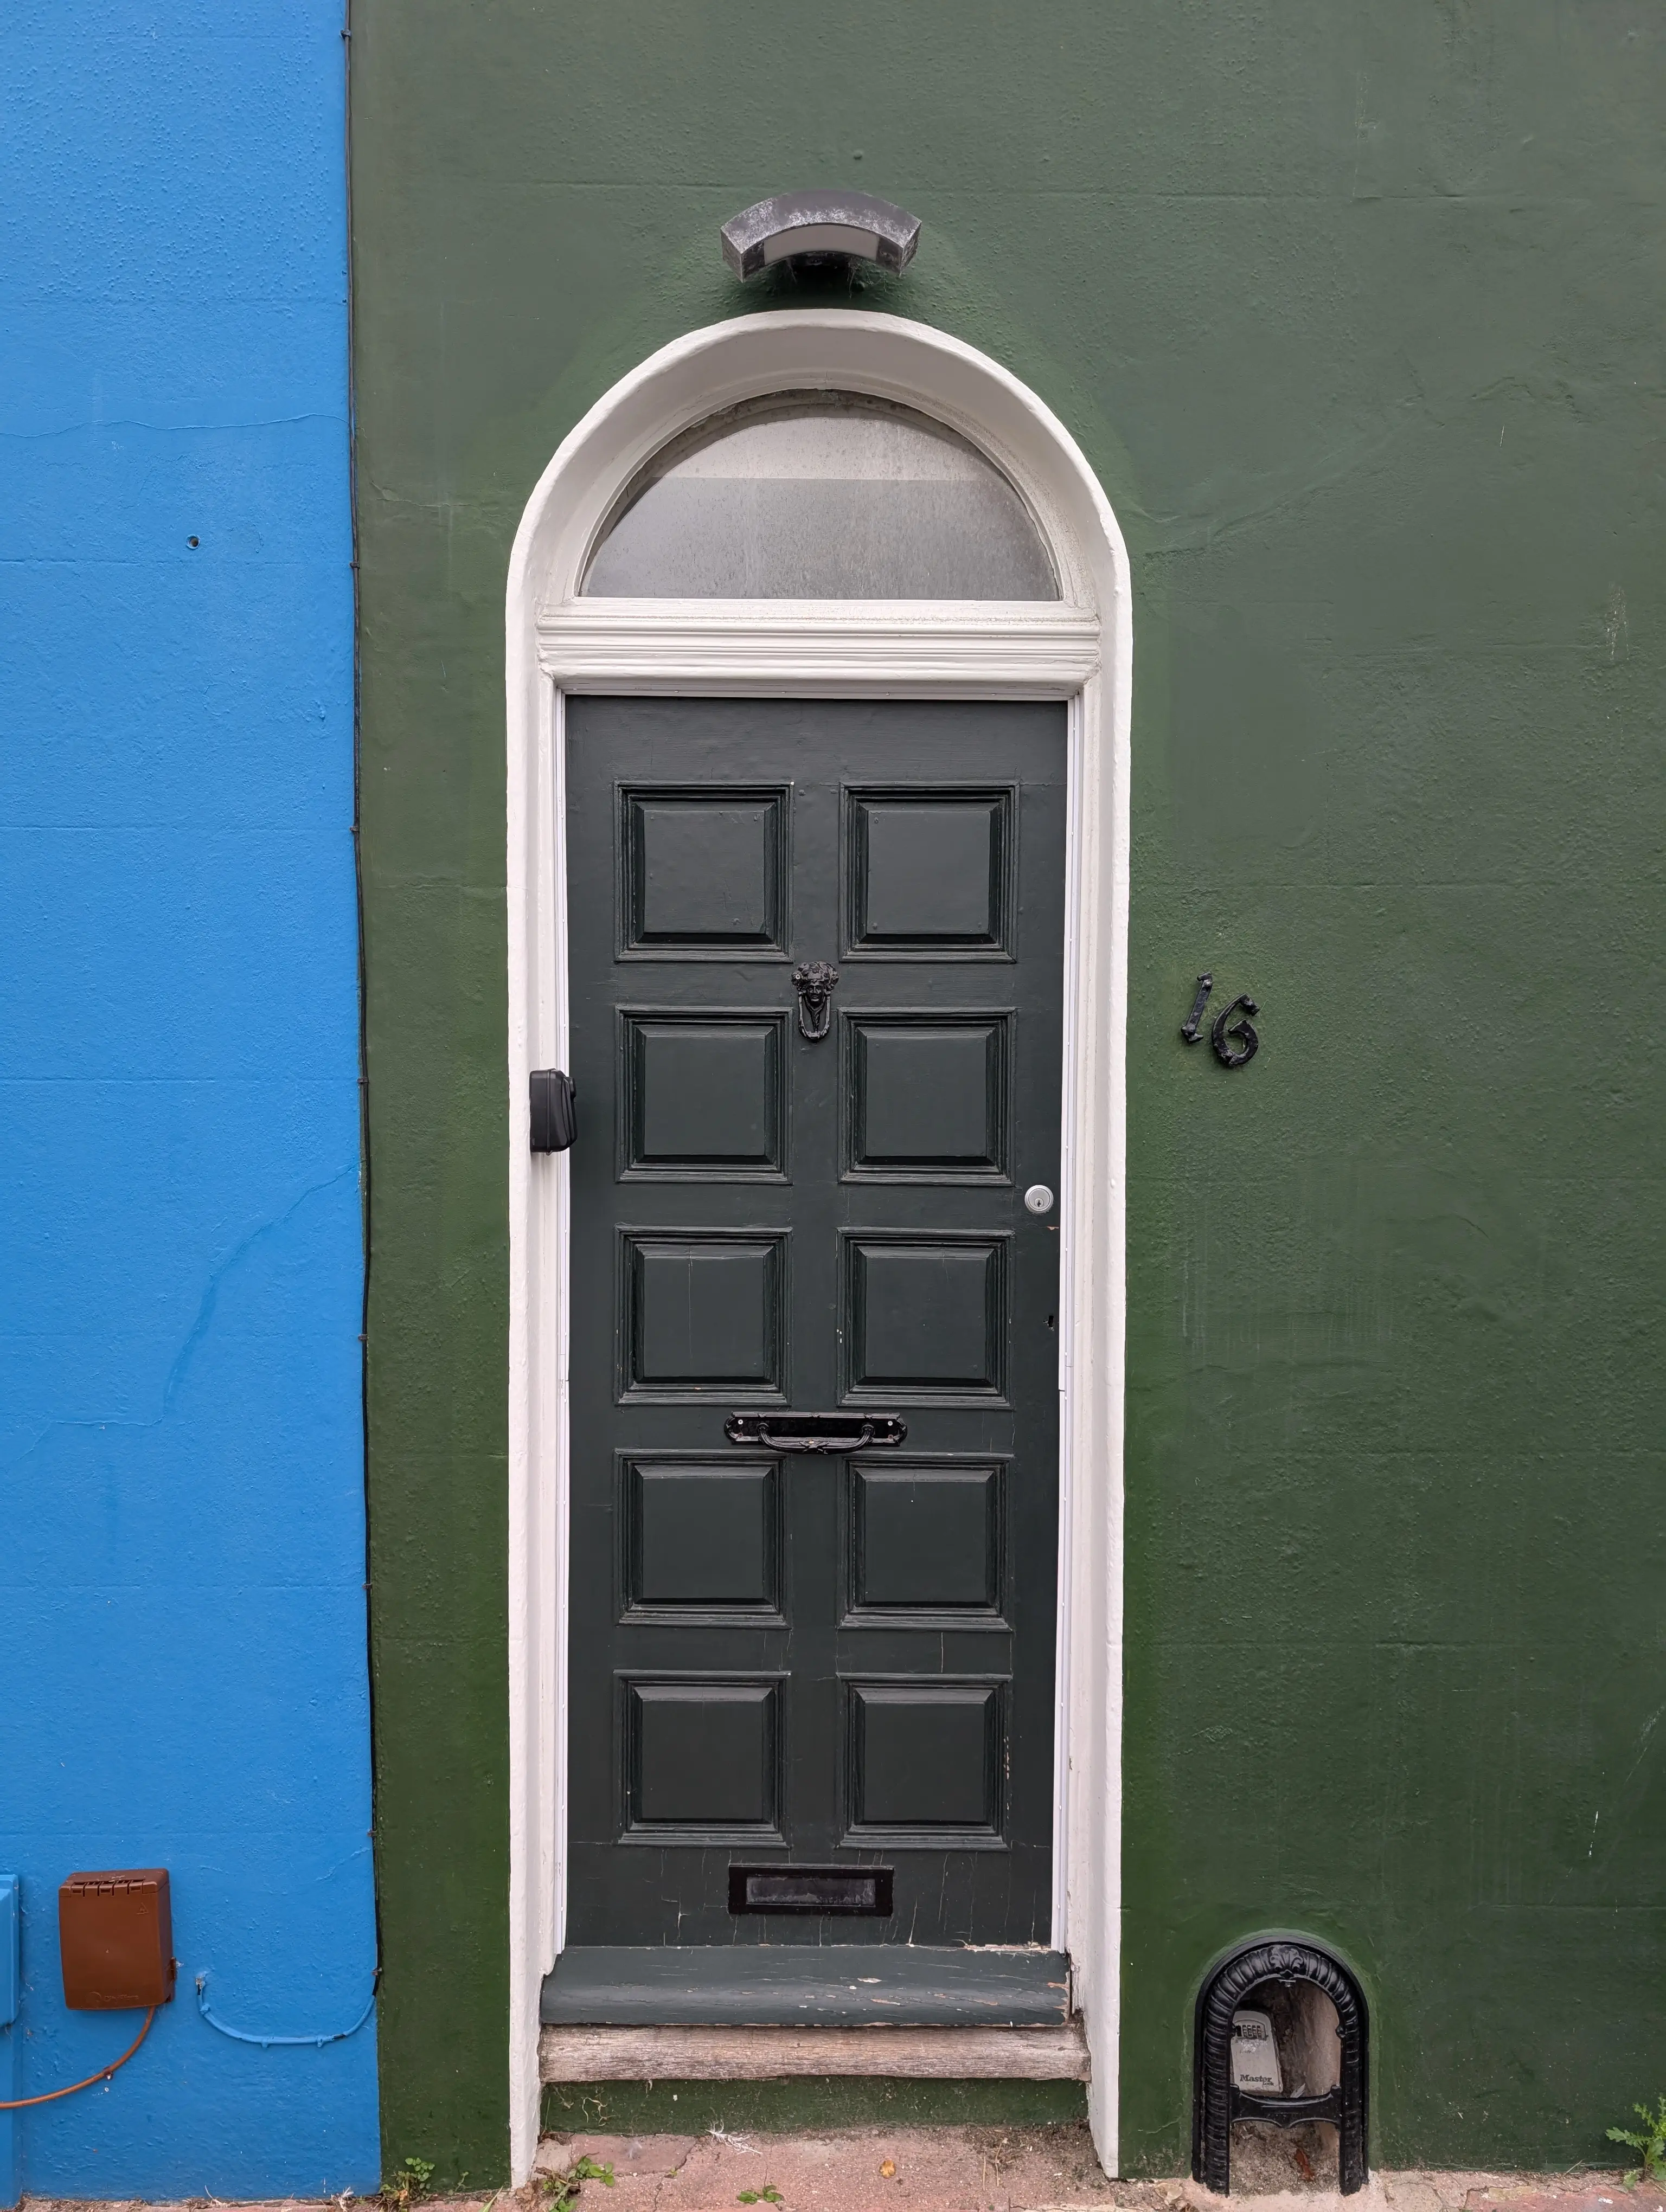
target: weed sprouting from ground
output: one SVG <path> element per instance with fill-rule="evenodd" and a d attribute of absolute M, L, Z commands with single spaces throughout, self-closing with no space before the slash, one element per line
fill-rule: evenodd
<path fill-rule="evenodd" d="M 595 2179 L 609 2189 L 617 2185 L 612 2166 L 598 2163 L 587 2154 L 582 2154 L 563 2172 L 548 2176 L 543 2184 L 546 2191 L 545 2212 L 572 2212 L 577 2203 L 580 2188 L 583 2182 Z"/>
<path fill-rule="evenodd" d="M 1645 2179 L 1655 2183 L 1666 2182 L 1666 2094 L 1661 2095 L 1654 2112 L 1640 2103 L 1632 2108 L 1643 2124 L 1641 2130 L 1611 2127 L 1605 2130 L 1608 2140 L 1627 2146 L 1640 2155 L 1640 2164 L 1623 2176 L 1627 2186 Z"/>
<path fill-rule="evenodd" d="M 417 2156 L 407 2156 L 389 2180 L 385 2182 L 381 2193 L 382 2202 L 390 2212 L 409 2212 L 412 2203 L 427 2195 L 435 2171 L 435 2163 Z"/>

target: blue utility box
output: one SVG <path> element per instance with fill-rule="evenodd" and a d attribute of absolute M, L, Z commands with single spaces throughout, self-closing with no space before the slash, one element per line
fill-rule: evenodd
<path fill-rule="evenodd" d="M 18 2015 L 21 1999 L 21 1880 L 15 1874 L 0 1874 L 0 2105 L 17 2095 L 16 2056 L 11 2028 Z M 0 2207 L 8 2212 L 21 2201 L 21 2179 L 18 2154 L 18 2113 L 0 2108 Z"/>
<path fill-rule="evenodd" d="M 15 1875 L 0 1875 L 0 2027 L 9 2027 L 16 2019 L 19 2008 L 21 1973 L 20 1881 Z"/>

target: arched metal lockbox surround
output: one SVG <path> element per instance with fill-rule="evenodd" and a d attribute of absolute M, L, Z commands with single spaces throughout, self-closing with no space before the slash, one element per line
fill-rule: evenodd
<path fill-rule="evenodd" d="M 1194 2178 L 1218 2195 L 1231 2192 L 1231 2129 L 1235 2119 L 1259 2119 L 1287 2128 L 1309 2121 L 1330 2122 L 1338 2129 L 1339 2191 L 1347 2195 L 1362 2189 L 1367 2175 L 1367 2009 L 1354 1975 L 1323 1947 L 1292 1937 L 1256 1941 L 1233 1953 L 1207 1976 L 1199 1994 L 1195 2026 L 1193 2157 Z M 1235 2015 L 1257 1988 L 1268 1984 L 1305 1984 L 1323 1995 L 1335 2008 L 1340 2049 L 1335 2084 L 1316 2094 L 1268 2096 L 1238 2088 L 1233 2079 L 1231 2051 Z"/>

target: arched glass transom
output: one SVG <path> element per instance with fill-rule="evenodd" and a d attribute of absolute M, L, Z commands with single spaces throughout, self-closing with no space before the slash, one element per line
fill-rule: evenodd
<path fill-rule="evenodd" d="M 1008 480 L 974 447 L 921 412 L 861 394 L 793 392 L 750 403 L 709 419 L 661 450 L 635 479 L 603 534 L 584 578 L 583 593 L 597 597 L 1056 601 L 1061 594 L 1049 553 L 1027 507 Z"/>

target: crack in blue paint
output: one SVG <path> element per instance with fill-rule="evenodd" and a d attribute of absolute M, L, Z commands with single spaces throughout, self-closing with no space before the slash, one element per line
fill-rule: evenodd
<path fill-rule="evenodd" d="M 192 1356 L 206 1337 L 214 1316 L 221 1288 L 233 1268 L 265 1238 L 285 1227 L 310 1200 L 350 1179 L 359 1180 L 357 1163 L 302 1190 L 284 1211 L 249 1231 L 214 1268 L 201 1294 L 196 1317 L 171 1363 L 162 1386 L 161 1411 L 154 1417 L 143 1420 L 111 1417 L 64 1418 L 47 1424 L 11 1458 L 0 1463 L 7 1473 L 26 1463 L 53 1435 L 66 1431 L 144 1431 L 160 1426 L 170 1417 Z"/>

